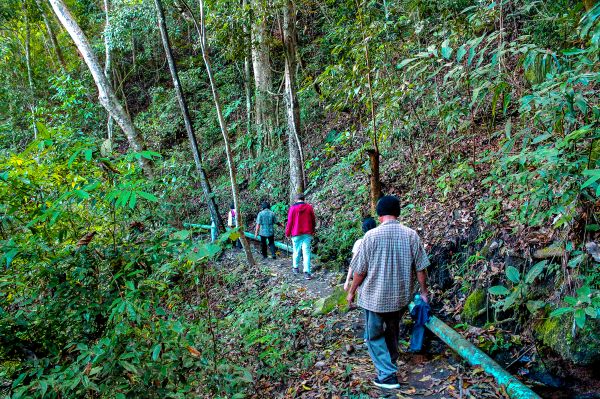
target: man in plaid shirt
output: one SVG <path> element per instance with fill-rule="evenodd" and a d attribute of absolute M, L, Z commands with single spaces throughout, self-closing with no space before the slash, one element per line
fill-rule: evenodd
<path fill-rule="evenodd" d="M 400 320 L 405 311 L 414 291 L 415 276 L 419 284 L 421 297 L 427 303 L 426 269 L 430 264 L 419 237 L 415 231 L 403 225 L 397 220 L 400 214 L 400 201 L 394 196 L 384 196 L 378 201 L 377 212 L 381 225 L 367 232 L 350 266 L 354 272 L 353 283 L 348 293 L 347 299 L 349 303 L 353 302 L 356 290 L 360 289 L 357 305 L 363 308 L 365 313 L 365 328 L 368 351 L 377 371 L 377 378 L 373 381 L 376 386 L 389 389 L 399 388 L 397 373 L 399 326 Z"/>

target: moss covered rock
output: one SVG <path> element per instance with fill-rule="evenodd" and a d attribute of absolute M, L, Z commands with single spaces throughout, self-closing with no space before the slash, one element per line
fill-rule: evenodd
<path fill-rule="evenodd" d="M 462 319 L 467 322 L 471 324 L 475 324 L 482 314 L 482 310 L 486 308 L 486 292 L 481 288 L 477 288 L 468 296 L 465 302 L 461 315 Z"/>
<path fill-rule="evenodd" d="M 600 358 L 600 321 L 593 319 L 587 319 L 584 329 L 577 329 L 575 338 L 572 334 L 573 315 L 565 315 L 559 318 L 548 318 L 535 326 L 534 331 L 536 339 L 542 343 L 544 347 L 551 350 L 557 354 L 563 359 L 579 366 L 588 366 L 598 362 Z"/>
<path fill-rule="evenodd" d="M 564 249 L 559 245 L 554 245 L 536 250 L 533 255 L 534 259 L 545 259 L 558 258 L 562 257 L 564 253 Z"/>
<path fill-rule="evenodd" d="M 313 314 L 318 315 L 327 314 L 337 308 L 342 312 L 346 312 L 348 309 L 348 303 L 346 299 L 347 293 L 343 290 L 343 285 L 339 285 L 334 288 L 332 293 L 328 297 L 322 298 L 316 301 L 313 308 Z"/>

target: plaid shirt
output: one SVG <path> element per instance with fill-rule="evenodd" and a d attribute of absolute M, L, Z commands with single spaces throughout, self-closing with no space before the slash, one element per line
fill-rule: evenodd
<path fill-rule="evenodd" d="M 366 233 L 356 255 L 350 264 L 354 273 L 367 274 L 359 288 L 359 293 L 357 305 L 365 309 L 379 313 L 391 312 L 401 310 L 410 302 L 413 291 L 416 271 L 420 271 L 429 266 L 429 261 L 419 237 L 416 232 L 397 221 L 387 221 L 376 228 Z"/>

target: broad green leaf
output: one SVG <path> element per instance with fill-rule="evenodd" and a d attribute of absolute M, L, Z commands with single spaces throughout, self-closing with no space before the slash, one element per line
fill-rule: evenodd
<path fill-rule="evenodd" d="M 518 288 L 515 290 L 509 295 L 505 298 L 504 302 L 503 311 L 505 311 L 512 307 L 515 304 L 521 293 L 521 290 L 522 289 Z"/>
<path fill-rule="evenodd" d="M 121 360 L 119 363 L 124 369 L 134 374 L 137 374 L 137 368 L 132 364 L 126 361 Z"/>
<path fill-rule="evenodd" d="M 187 239 L 190 237 L 191 233 L 189 230 L 181 230 L 174 233 L 173 234 L 173 238 L 177 240 L 181 240 L 182 241 Z"/>
<path fill-rule="evenodd" d="M 409 58 L 401 61 L 396 67 L 397 69 L 401 69 L 410 63 L 417 59 L 418 58 Z"/>
<path fill-rule="evenodd" d="M 574 297 L 570 296 L 566 296 L 564 299 L 564 301 L 568 304 L 572 306 L 576 306 L 578 303 L 578 299 Z"/>
<path fill-rule="evenodd" d="M 162 347 L 162 345 L 161 344 L 156 344 L 154 347 L 153 351 L 152 349 L 152 360 L 155 361 L 157 360 L 161 351 Z"/>
<path fill-rule="evenodd" d="M 519 283 L 520 279 L 520 272 L 515 268 L 516 267 L 510 266 L 506 269 L 506 275 L 508 279 L 512 282 L 516 284 Z"/>
<path fill-rule="evenodd" d="M 525 281 L 529 284 L 533 283 L 536 278 L 541 274 L 546 266 L 547 262 L 546 259 L 535 264 L 528 272 L 525 278 Z"/>
<path fill-rule="evenodd" d="M 75 190 L 74 193 L 81 199 L 86 199 L 90 198 L 90 194 L 85 191 L 81 190 Z"/>
<path fill-rule="evenodd" d="M 590 176 L 590 177 L 581 187 L 582 189 L 587 187 L 594 183 L 600 179 L 600 169 L 587 169 L 583 171 L 583 175 L 586 176 Z"/>
<path fill-rule="evenodd" d="M 8 268 L 11 264 L 13 260 L 18 253 L 19 252 L 18 249 L 12 248 L 14 249 L 12 249 L 5 253 L 4 257 L 6 261 L 6 267 Z"/>
<path fill-rule="evenodd" d="M 449 44 L 448 40 L 445 40 L 442 44 L 441 53 L 442 57 L 448 60 L 449 60 L 453 51 L 453 50 L 450 46 L 449 48 Z"/>
<path fill-rule="evenodd" d="M 81 150 L 78 150 L 74 152 L 70 157 L 67 164 L 70 169 L 73 163 L 76 159 L 79 154 L 80 154 Z"/>
<path fill-rule="evenodd" d="M 137 201 L 137 197 L 136 192 L 132 192 L 132 193 L 129 199 L 129 205 L 130 209 L 134 209 Z"/>
<path fill-rule="evenodd" d="M 587 315 L 593 318 L 597 318 L 598 316 L 598 309 L 594 308 L 596 307 L 589 306 L 585 308 L 585 311 Z"/>
<path fill-rule="evenodd" d="M 576 292 L 578 296 L 578 301 L 584 302 L 591 303 L 591 288 L 587 285 L 577 288 Z"/>
<path fill-rule="evenodd" d="M 493 295 L 506 295 L 510 294 L 510 292 L 506 287 L 497 285 L 499 286 L 493 286 L 488 289 L 488 292 Z"/>
<path fill-rule="evenodd" d="M 559 308 L 552 311 L 549 315 L 549 317 L 554 318 L 559 317 L 563 315 L 568 313 L 573 312 L 574 309 L 571 307 L 562 307 L 564 308 Z"/>
<path fill-rule="evenodd" d="M 572 268 L 579 266 L 583 261 L 585 258 L 585 254 L 581 254 L 573 258 L 569 259 L 569 263 L 566 265 Z"/>
<path fill-rule="evenodd" d="M 137 191 L 137 195 L 149 201 L 154 202 L 158 202 L 159 200 L 155 195 L 142 191 Z"/>
<path fill-rule="evenodd" d="M 469 49 L 469 56 L 467 62 L 468 66 L 471 66 L 473 58 L 474 58 L 476 54 L 474 46 Z"/>
<path fill-rule="evenodd" d="M 552 137 L 552 133 L 547 133 L 542 135 L 541 135 L 534 138 L 532 142 L 532 144 L 537 144 L 542 142 L 546 140 L 551 137 Z"/>
<path fill-rule="evenodd" d="M 576 324 L 579 328 L 583 328 L 585 324 L 586 318 L 586 314 L 584 310 L 585 309 L 576 309 L 574 313 L 574 317 Z"/>

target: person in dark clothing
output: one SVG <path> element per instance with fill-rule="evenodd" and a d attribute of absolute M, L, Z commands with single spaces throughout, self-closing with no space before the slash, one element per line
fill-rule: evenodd
<path fill-rule="evenodd" d="M 271 252 L 272 258 L 275 259 L 276 255 L 274 240 L 274 225 L 283 226 L 278 220 L 276 214 L 270 209 L 270 205 L 267 201 L 261 203 L 261 212 L 257 215 L 255 231 L 255 238 L 260 234 L 261 246 L 261 253 L 263 258 L 267 258 L 267 242 Z"/>

